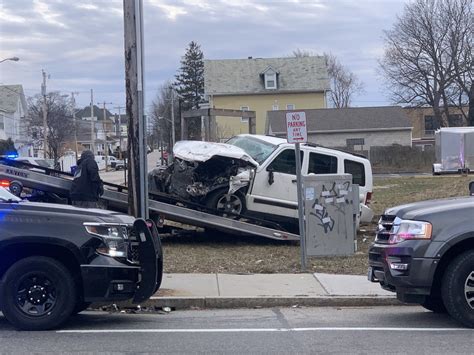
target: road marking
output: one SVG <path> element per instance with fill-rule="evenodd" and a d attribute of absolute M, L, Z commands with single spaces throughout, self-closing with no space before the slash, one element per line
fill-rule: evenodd
<path fill-rule="evenodd" d="M 88 329 L 66 330 L 59 330 L 55 333 L 216 333 L 249 332 L 295 332 L 318 331 L 375 331 L 412 332 L 428 332 L 465 331 L 474 332 L 474 329 L 462 328 L 408 328 L 386 327 L 311 327 L 307 328 L 250 328 L 198 329 Z"/>

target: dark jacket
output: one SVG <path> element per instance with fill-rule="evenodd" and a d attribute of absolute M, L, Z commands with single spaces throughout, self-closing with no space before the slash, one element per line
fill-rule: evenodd
<path fill-rule="evenodd" d="M 78 160 L 76 169 L 70 192 L 71 199 L 75 201 L 98 201 L 103 192 L 103 184 L 98 172 L 98 166 L 95 160 L 94 154 L 90 150 L 86 150 L 81 154 L 81 158 Z"/>

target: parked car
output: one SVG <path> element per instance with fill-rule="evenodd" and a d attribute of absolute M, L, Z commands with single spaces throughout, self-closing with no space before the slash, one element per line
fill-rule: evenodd
<path fill-rule="evenodd" d="M 31 330 L 43 330 L 58 327 L 72 315 L 85 309 L 92 302 L 113 302 L 131 299 L 135 303 L 143 302 L 156 292 L 161 283 L 163 258 L 160 242 L 156 228 L 153 223 L 114 212 L 95 209 L 82 209 L 64 205 L 23 201 L 3 188 L 0 188 L 0 212 L 3 217 L 0 222 L 0 309 L 6 319 L 18 329 Z"/>
<path fill-rule="evenodd" d="M 369 266 L 368 277 L 370 281 L 379 283 L 386 290 L 395 292 L 400 301 L 408 303 L 417 303 L 429 310 L 439 313 L 447 312 L 455 319 L 466 326 L 474 328 L 474 180 L 470 185 L 470 197 L 449 198 L 440 200 L 419 202 L 387 209 L 380 219 L 375 240 L 369 250 Z"/>
<path fill-rule="evenodd" d="M 151 171 L 149 175 L 150 191 L 165 192 L 185 200 L 203 204 L 222 213 L 232 215 L 249 215 L 277 222 L 286 225 L 297 226 L 298 211 L 297 206 L 296 167 L 294 145 L 290 144 L 284 139 L 269 136 L 244 134 L 232 138 L 225 143 L 215 143 L 195 141 L 178 141 L 173 149 L 175 160 L 168 168 L 159 167 Z M 303 175 L 314 174 L 337 174 L 348 173 L 353 175 L 353 183 L 359 185 L 361 207 L 360 222 L 370 222 L 374 214 L 368 206 L 373 188 L 371 163 L 364 157 L 337 150 L 325 148 L 311 144 L 302 144 L 301 149 Z"/>
<path fill-rule="evenodd" d="M 116 170 L 123 170 L 127 168 L 127 163 L 126 159 L 121 159 L 123 160 L 117 159 L 115 158 L 111 163 L 111 168 L 115 169 Z"/>

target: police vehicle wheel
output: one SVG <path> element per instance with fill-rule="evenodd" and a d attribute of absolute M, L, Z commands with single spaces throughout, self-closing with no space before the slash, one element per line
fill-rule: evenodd
<path fill-rule="evenodd" d="M 442 297 L 448 313 L 456 320 L 468 327 L 474 328 L 474 250 L 470 250 L 455 258 L 448 266 L 443 277 L 442 286 Z"/>
<path fill-rule="evenodd" d="M 21 260 L 12 265 L 5 273 L 0 297 L 5 318 L 16 328 L 24 330 L 45 330 L 57 327 L 63 323 L 72 313 L 76 305 L 76 287 L 71 274 L 63 264 L 51 258 L 39 256 L 33 256 Z"/>

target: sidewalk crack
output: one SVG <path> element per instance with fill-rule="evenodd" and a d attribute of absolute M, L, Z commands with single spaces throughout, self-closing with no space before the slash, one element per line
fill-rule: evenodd
<path fill-rule="evenodd" d="M 218 296 L 221 296 L 220 287 L 219 282 L 218 273 L 214 274 L 216 275 L 216 280 L 217 286 Z"/>
<path fill-rule="evenodd" d="M 319 280 L 316 276 L 315 273 L 312 273 L 313 278 L 316 280 L 316 281 L 321 287 L 326 294 L 326 295 L 330 295 L 330 294 L 326 288 L 324 286 Z"/>

